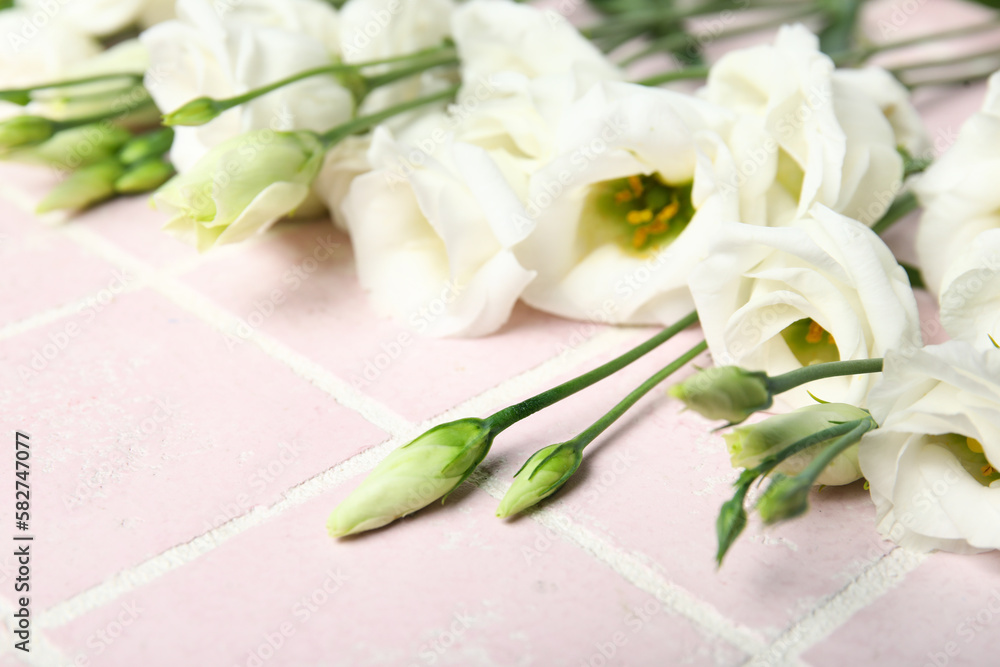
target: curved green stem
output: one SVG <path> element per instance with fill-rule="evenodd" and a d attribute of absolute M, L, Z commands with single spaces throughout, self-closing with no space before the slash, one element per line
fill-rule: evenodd
<path fill-rule="evenodd" d="M 916 209 L 919 205 L 917 198 L 912 192 L 906 192 L 895 199 L 886 211 L 884 215 L 871 227 L 872 231 L 879 235 L 883 234 L 894 224 Z"/>
<path fill-rule="evenodd" d="M 24 88 L 11 89 L 7 89 L 0 91 L 0 95 L 23 93 L 25 94 L 37 91 L 63 87 L 67 87 L 109 80 L 122 79 L 128 79 L 134 81 L 140 81 L 144 78 L 142 73 L 114 73 L 110 74 L 97 75 L 48 83 Z"/>
<path fill-rule="evenodd" d="M 631 350 L 599 367 L 555 387 L 495 413 L 485 420 L 490 423 L 494 433 L 499 433 L 519 421 L 583 389 L 588 387 L 622 369 L 662 344 L 697 321 L 697 314 L 693 312 Z"/>
<path fill-rule="evenodd" d="M 851 360 L 831 362 L 808 366 L 773 377 L 767 379 L 768 388 L 772 394 L 776 395 L 816 380 L 832 377 L 881 372 L 883 367 L 883 358 L 873 359 Z"/>
<path fill-rule="evenodd" d="M 407 111 L 438 102 L 453 99 L 460 87 L 456 85 L 442 91 L 410 100 L 373 114 L 359 117 L 336 127 L 320 135 L 320 138 L 328 149 L 335 145 L 348 136 L 366 131 L 386 120 Z"/>
<path fill-rule="evenodd" d="M 399 68 L 377 75 L 364 78 L 366 93 L 383 86 L 421 73 L 427 70 L 439 67 L 459 65 L 459 59 L 452 54 L 445 54 L 440 57 L 422 62 L 418 61 L 411 65 Z"/>
<path fill-rule="evenodd" d="M 925 34 L 882 44 L 876 44 L 853 51 L 835 55 L 833 59 L 837 65 L 852 64 L 858 62 L 864 62 L 876 54 L 922 44 L 929 42 L 956 38 L 1000 28 L 1000 21 L 989 21 L 968 26 L 932 33 Z"/>
<path fill-rule="evenodd" d="M 704 79 L 709 74 L 709 67 L 705 66 L 700 66 L 670 71 L 641 79 L 635 82 L 640 85 L 647 86 L 654 86 L 678 80 L 697 79 Z"/>
<path fill-rule="evenodd" d="M 869 419 L 860 419 L 833 425 L 823 430 L 809 435 L 799 440 L 779 451 L 765 458 L 755 467 L 747 471 L 746 477 L 741 477 L 741 481 L 748 487 L 756 478 L 767 475 L 782 462 L 798 453 L 818 444 L 850 433 L 858 426 L 869 421 Z"/>
<path fill-rule="evenodd" d="M 702 341 L 683 354 L 651 377 L 633 391 L 587 429 L 566 443 L 582 450 L 616 421 L 642 397 L 672 374 L 691 361 L 707 349 L 707 342 Z"/>

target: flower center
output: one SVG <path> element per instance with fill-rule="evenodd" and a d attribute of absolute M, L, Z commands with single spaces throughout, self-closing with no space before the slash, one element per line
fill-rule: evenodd
<path fill-rule="evenodd" d="M 934 442 L 946 448 L 956 457 L 963 467 L 976 481 L 985 486 L 989 486 L 1000 479 L 1000 473 L 986 457 L 981 443 L 976 439 L 956 434 L 947 434 L 942 436 L 936 436 Z"/>
<path fill-rule="evenodd" d="M 804 366 L 841 360 L 834 337 L 814 320 L 807 318 L 794 322 L 781 331 L 781 335 L 797 360 Z"/>
<path fill-rule="evenodd" d="M 630 251 L 641 252 L 667 245 L 680 235 L 695 213 L 691 200 L 691 184 L 669 185 L 655 175 L 636 175 L 621 179 L 601 182 L 592 186 L 585 205 L 585 215 L 581 222 L 583 230 L 595 246 L 610 241 Z"/>

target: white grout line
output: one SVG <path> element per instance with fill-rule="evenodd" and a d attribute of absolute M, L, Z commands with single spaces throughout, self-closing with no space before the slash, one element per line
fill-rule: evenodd
<path fill-rule="evenodd" d="M 858 612 L 901 583 L 907 574 L 917 568 L 927 558 L 926 554 L 916 553 L 897 547 L 860 573 L 854 580 L 819 604 L 777 638 L 764 650 L 753 656 L 746 664 L 753 667 L 763 667 L 786 664 L 814 645 L 826 638 Z"/>
<path fill-rule="evenodd" d="M 722 639 L 751 656 L 764 649 L 766 644 L 762 637 L 752 629 L 736 623 L 725 616 L 709 603 L 699 600 L 696 596 L 665 578 L 647 563 L 641 554 L 631 553 L 619 549 L 587 528 L 575 522 L 567 515 L 552 509 L 539 509 L 529 513 L 530 518 L 554 533 L 560 535 L 604 564 L 638 588 L 654 596 L 668 609 L 692 621 L 704 634 Z M 501 499 L 510 485 L 491 476 L 487 475 L 475 480 L 476 485 L 497 500 Z"/>

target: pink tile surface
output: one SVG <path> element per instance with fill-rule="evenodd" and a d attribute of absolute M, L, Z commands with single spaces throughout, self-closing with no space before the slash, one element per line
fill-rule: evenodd
<path fill-rule="evenodd" d="M 375 314 L 357 283 L 348 240 L 325 222 L 303 223 L 281 233 L 272 242 L 248 247 L 243 252 L 216 259 L 184 276 L 184 280 L 251 325 L 308 356 L 359 390 L 393 407 L 407 418 L 418 421 L 432 417 L 553 356 L 580 325 L 519 307 L 508 325 L 497 334 L 483 339 L 431 339 Z M 433 382 L 433 391 L 427 391 L 427 382 Z"/>
<path fill-rule="evenodd" d="M 997 638 L 1000 625 L 1000 554 L 994 553 L 965 557 L 948 554 L 935 554 L 906 578 L 903 585 L 891 591 L 855 616 L 829 638 L 813 647 L 804 657 L 818 667 L 831 667 L 850 664 L 876 664 L 893 667 L 906 665 L 940 667 L 969 667 L 997 664 Z"/>
<path fill-rule="evenodd" d="M 714 570 L 714 520 L 735 476 L 713 423 L 683 412 L 658 388 L 592 446 L 578 475 L 534 517 L 496 521 L 494 498 L 467 484 L 448 503 L 356 540 L 332 541 L 324 533 L 325 515 L 352 489 L 371 460 L 355 456 L 388 437 L 376 424 L 334 399 L 316 375 L 331 375 L 355 390 L 347 404 L 383 407 L 413 422 L 429 419 L 503 384 L 606 330 L 519 308 L 501 333 L 479 340 L 427 340 L 374 313 L 356 280 L 348 240 L 324 220 L 283 224 L 257 240 L 202 256 L 159 231 L 164 219 L 139 197 L 111 202 L 58 227 L 46 227 L 9 201 L 0 199 L 0 368 L 0 426 L 32 435 L 33 532 L 38 536 L 33 597 L 40 644 L 30 664 L 106 666 L 557 665 L 576 667 L 745 664 L 751 652 L 816 614 L 890 548 L 874 532 L 874 508 L 860 485 L 814 493 L 809 517 L 768 530 L 753 522 L 719 571 Z M 830 629 L 830 636 L 792 648 L 809 665 L 993 665 L 1000 614 L 1000 564 L 995 554 L 976 557 L 932 556 L 898 585 Z M 539 447 L 570 438 L 658 367 L 698 340 L 690 331 L 625 372 L 507 431 L 498 439 L 484 469 L 503 483 Z M 969 3 L 878 0 L 864 5 L 870 37 L 893 39 L 983 20 L 984 10 Z M 938 155 L 952 143 L 963 120 L 982 103 L 983 85 L 922 91 L 916 96 Z M 22 206 L 39 200 L 56 179 L 48 170 L 0 164 L 1 189 Z M 353 476 L 265 521 L 252 511 L 281 502 L 339 463 Z M 600 363 L 625 347 L 615 351 L 564 355 L 569 371 L 538 381 L 546 386 Z M 894 228 L 887 239 L 902 259 L 913 261 L 914 216 Z M 918 293 L 926 340 L 942 340 L 932 297 Z M 6 548 L 0 556 L 0 602 L 9 605 L 16 564 Z M 552 519 L 585 535 L 576 544 L 554 534 L 539 521 Z M 921 56 L 940 56 L 990 44 L 982 35 Z M 579 4 L 551 1 L 547 6 L 577 22 L 589 20 Z M 307 370 L 254 340 L 256 335 L 305 359 Z M 155 270 L 149 286 L 118 267 L 120 263 Z M 10 651 L 5 620 L 0 665 L 25 664 Z M 663 588 L 642 583 L 629 564 L 640 563 Z M 666 589 L 675 596 L 667 607 L 646 591 Z M 639 328 L 622 337 L 631 345 L 650 333 Z M 12 462 L 3 456 L 0 478 L 11 478 Z M 79 310 L 67 308 L 95 294 L 99 300 Z M 899 30 L 879 34 L 881 19 Z"/>
<path fill-rule="evenodd" d="M 273 504 L 287 489 L 384 439 L 383 433 L 248 344 L 229 351 L 225 337 L 154 293 L 140 291 L 121 297 L 98 313 L 70 318 L 8 340 L 0 349 L 0 365 L 17 371 L 19 380 L 0 388 L 0 409 L 6 429 L 23 428 L 38 444 L 33 464 L 40 493 L 35 504 L 38 533 L 46 536 L 45 548 L 39 550 L 37 568 L 49 571 L 34 600 L 44 607 L 90 587 L 112 574 L 203 533 L 262 504 Z M 37 369 L 31 364 L 40 349 L 45 354 L 50 341 L 65 341 L 65 347 Z M 12 477 L 13 460 L 5 456 L 0 469 Z"/>
<path fill-rule="evenodd" d="M 658 601 L 627 584 L 611 570 L 595 565 L 583 552 L 556 539 L 544 560 L 527 563 L 521 554 L 531 549 L 537 535 L 530 522 L 507 525 L 493 517 L 494 501 L 483 493 L 457 493 L 449 503 L 410 521 L 355 539 L 332 542 L 324 534 L 327 511 L 358 481 L 354 481 L 232 541 L 194 563 L 145 587 L 141 592 L 51 632 L 69 657 L 86 656 L 92 665 L 253 665 L 257 659 L 273 665 L 568 665 L 737 664 L 742 656 L 735 650 L 713 645 L 686 621 L 663 610 Z M 87 643 L 123 615 L 136 618 L 99 656 Z"/>

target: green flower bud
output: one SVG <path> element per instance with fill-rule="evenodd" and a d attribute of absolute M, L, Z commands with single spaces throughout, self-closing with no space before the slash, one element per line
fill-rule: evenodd
<path fill-rule="evenodd" d="M 55 131 L 55 127 L 52 121 L 43 117 L 28 115 L 19 115 L 0 122 L 0 149 L 8 149 L 28 145 L 38 144 L 52 137 Z"/>
<path fill-rule="evenodd" d="M 554 493 L 562 486 L 579 467 L 582 461 L 582 454 L 578 447 L 567 444 L 555 444 L 541 449 L 530 457 L 516 474 L 514 481 L 501 501 L 497 511 L 497 517 L 505 518 L 521 512 Z"/>
<path fill-rule="evenodd" d="M 118 156 L 121 162 L 128 165 L 144 160 L 150 157 L 158 157 L 170 150 L 174 136 L 174 131 L 167 126 L 130 139 L 120 150 Z"/>
<path fill-rule="evenodd" d="M 808 510 L 808 500 L 811 484 L 809 480 L 801 477 L 787 477 L 778 473 L 758 501 L 757 509 L 763 521 L 769 525 L 803 515 Z"/>
<path fill-rule="evenodd" d="M 117 192 L 123 194 L 132 194 L 151 191 L 156 189 L 168 180 L 175 172 L 173 165 L 164 161 L 158 156 L 153 156 L 129 166 L 123 175 L 115 181 L 114 186 Z"/>
<path fill-rule="evenodd" d="M 733 498 L 723 504 L 716 522 L 718 549 L 716 558 L 717 564 L 721 566 L 726 553 L 745 528 L 748 520 L 748 516 L 744 507 L 744 500 L 749 486 L 745 485 L 739 487 Z"/>
<path fill-rule="evenodd" d="M 219 116 L 224 110 L 213 98 L 201 97 L 190 101 L 179 108 L 163 116 L 162 124 L 168 126 L 199 126 L 207 123 Z"/>
<path fill-rule="evenodd" d="M 171 215 L 165 230 L 196 245 L 202 252 L 217 244 L 239 242 L 264 231 L 280 218 L 294 211 L 311 193 L 310 187 L 323 163 L 325 148 L 317 134 L 308 131 L 276 132 L 269 130 L 255 130 L 240 135 L 211 148 L 192 168 L 168 181 L 153 197 L 155 207 Z"/>
<path fill-rule="evenodd" d="M 738 424 L 757 411 L 766 409 L 772 405 L 772 396 L 768 386 L 768 376 L 761 372 L 752 372 L 736 366 L 722 366 L 703 370 L 669 389 L 669 394 L 685 403 L 687 407 L 710 419 L 725 419 L 731 424 Z"/>
<path fill-rule="evenodd" d="M 466 479 L 487 454 L 492 443 L 493 433 L 484 420 L 470 418 L 439 425 L 389 454 L 352 493 L 333 510 L 327 522 L 328 533 L 333 537 L 340 537 L 378 528 L 418 510 L 447 495 Z"/>
<path fill-rule="evenodd" d="M 31 164 L 40 164 L 67 170 L 73 170 L 105 159 L 114 155 L 123 144 L 131 138 L 131 133 L 122 127 L 106 123 L 94 123 L 60 131 L 42 144 L 21 147 L 4 154 L 3 159 Z"/>
<path fill-rule="evenodd" d="M 109 158 L 102 161 L 83 167 L 72 174 L 49 192 L 36 208 L 36 213 L 43 213 L 55 210 L 80 210 L 111 197 L 115 194 L 114 184 L 124 171 L 124 167 L 114 158 Z"/>
<path fill-rule="evenodd" d="M 739 427 L 723 435 L 730 455 L 733 467 L 754 468 L 764 459 L 811 435 L 828 429 L 836 424 L 869 418 L 869 414 L 865 410 L 846 404 L 828 403 L 804 407 L 786 414 L 774 416 L 755 424 Z M 816 484 L 827 485 L 845 485 L 862 477 L 858 461 L 857 444 L 842 452 L 827 466 L 816 480 Z M 837 438 L 820 441 L 785 460 L 776 467 L 776 471 L 796 476 L 818 453 Z"/>
<path fill-rule="evenodd" d="M 26 106 L 31 100 L 30 92 L 26 90 L 6 90 L 4 91 L 0 91 L 0 100 L 22 106 Z"/>

